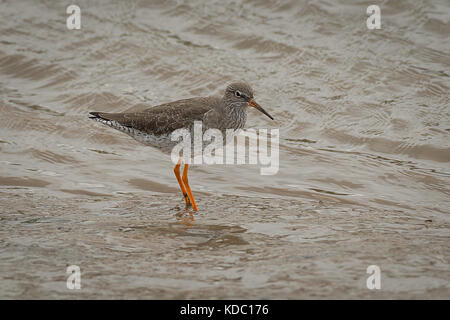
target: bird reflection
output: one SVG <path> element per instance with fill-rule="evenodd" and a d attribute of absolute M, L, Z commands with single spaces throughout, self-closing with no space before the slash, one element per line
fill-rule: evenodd
<path fill-rule="evenodd" d="M 186 226 L 189 227 L 193 226 L 193 225 L 195 221 L 194 215 L 195 211 L 193 210 L 185 210 L 175 214 L 177 221 Z"/>

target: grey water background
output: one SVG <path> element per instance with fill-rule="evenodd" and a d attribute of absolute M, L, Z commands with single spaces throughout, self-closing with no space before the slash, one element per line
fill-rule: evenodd
<path fill-rule="evenodd" d="M 450 135 L 449 66 L 450 4 L 445 1 L 252 1 L 75 1 L 81 9 L 81 30 L 66 29 L 67 1 L 0 1 L 0 255 L 0 297 L 10 299 L 147 298 L 290 298 L 450 298 L 449 279 Z M 247 128 L 280 128 L 280 170 L 275 176 L 263 176 L 255 165 L 197 166 L 190 171 L 190 182 L 200 210 L 196 215 L 183 214 L 183 204 L 168 156 L 86 118 L 89 111 L 119 112 L 133 106 L 154 105 L 184 98 L 222 93 L 227 84 L 239 78 L 254 86 L 256 100 L 275 117 L 274 121 L 251 109 Z M 81 290 L 72 291 L 66 288 L 66 267 L 73 264 L 81 266 Z M 373 3 L 381 7 L 381 30 L 366 29 L 366 8 Z M 382 273 L 382 290 L 367 290 L 367 266 L 378 265 Z"/>

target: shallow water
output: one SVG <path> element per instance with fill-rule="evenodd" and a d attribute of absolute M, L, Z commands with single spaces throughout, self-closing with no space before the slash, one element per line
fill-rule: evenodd
<path fill-rule="evenodd" d="M 221 1 L 127 1 L 77 1 L 81 9 L 81 30 L 67 30 L 65 4 L 52 1 L 1 1 L 0 12 L 0 298 L 443 298 L 450 299 L 449 276 L 450 138 L 449 64 L 450 6 L 444 1 L 385 1 L 381 6 L 382 30 L 368 30 L 365 21 L 368 2 L 330 1 L 233 1 L 226 5 Z M 244 79 L 254 87 L 256 99 L 276 120 L 272 121 L 250 109 L 247 128 L 280 128 L 280 171 L 274 176 L 261 176 L 257 165 L 197 166 L 190 171 L 190 180 L 200 211 L 194 215 L 185 213 L 169 157 L 120 133 L 87 119 L 88 111 L 118 112 L 142 104 L 154 105 L 187 97 L 220 94 L 233 79 Z M 79 265 L 82 271 L 81 290 L 66 289 L 66 266 Z M 382 290 L 366 289 L 367 266 L 378 265 L 382 273 Z"/>

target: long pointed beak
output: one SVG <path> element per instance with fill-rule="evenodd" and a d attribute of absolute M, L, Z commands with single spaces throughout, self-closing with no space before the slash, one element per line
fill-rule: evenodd
<path fill-rule="evenodd" d="M 271 119 L 274 120 L 274 118 L 267 112 L 257 103 L 252 98 L 249 102 L 248 100 L 248 105 L 252 107 L 253 107 L 261 112 L 267 116 Z"/>

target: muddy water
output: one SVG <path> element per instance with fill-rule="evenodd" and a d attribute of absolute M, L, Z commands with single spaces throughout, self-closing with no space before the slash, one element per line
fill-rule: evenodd
<path fill-rule="evenodd" d="M 67 30 L 65 4 L 52 1 L 4 1 L 0 2 L 0 262 L 0 298 L 290 298 L 450 298 L 449 275 L 450 140 L 449 57 L 450 7 L 446 1 L 385 1 L 381 6 L 381 30 L 367 30 L 365 19 L 368 2 L 304 1 L 207 1 L 89 1 L 76 1 L 81 9 L 81 30 Z M 261 176 L 257 165 L 200 166 L 191 170 L 190 179 L 200 210 L 196 215 L 185 213 L 169 157 L 120 133 L 87 119 L 88 111 L 121 111 L 136 105 L 153 105 L 187 97 L 219 94 L 232 79 L 245 79 L 255 88 L 257 101 L 276 118 L 273 122 L 255 111 L 249 111 L 248 128 L 280 128 L 280 170 L 275 176 Z M 66 266 L 77 265 L 81 267 L 81 290 L 66 289 Z M 381 290 L 367 290 L 367 266 L 378 265 L 381 270 Z"/>

